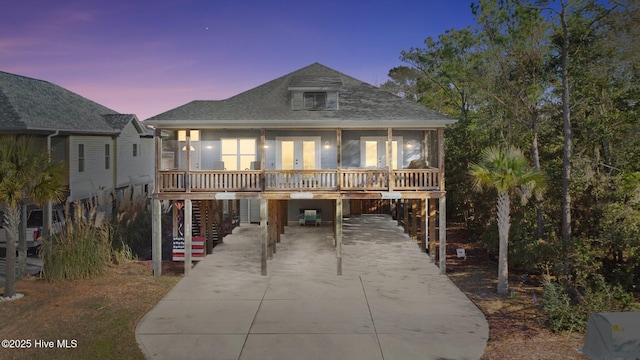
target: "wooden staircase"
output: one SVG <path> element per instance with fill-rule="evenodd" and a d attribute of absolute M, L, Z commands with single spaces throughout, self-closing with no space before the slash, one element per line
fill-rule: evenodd
<path fill-rule="evenodd" d="M 216 200 L 198 200 L 193 201 L 192 210 L 192 232 L 193 236 L 200 236 L 205 238 L 207 254 L 210 254 L 212 249 L 218 244 L 223 242 L 223 238 L 225 234 L 222 233 L 222 210 Z"/>

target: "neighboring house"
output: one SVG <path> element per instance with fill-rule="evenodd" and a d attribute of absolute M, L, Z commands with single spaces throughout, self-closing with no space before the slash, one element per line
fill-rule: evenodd
<path fill-rule="evenodd" d="M 147 187 L 153 183 L 154 165 L 154 150 L 153 133 L 144 127 L 134 114 L 121 114 L 52 83 L 0 71 L 0 134 L 30 135 L 42 139 L 43 151 L 50 151 L 52 158 L 64 162 L 66 169 L 66 180 L 68 187 L 68 201 L 83 200 L 93 197 L 101 191 L 125 188 L 130 185 L 141 185 Z"/>
<path fill-rule="evenodd" d="M 266 274 L 266 257 L 271 256 L 284 223 L 306 224 L 307 220 L 334 225 L 339 273 L 341 268 L 342 215 L 363 201 L 386 201 L 396 205 L 419 199 L 421 216 L 423 237 L 430 233 L 430 241 L 435 240 L 435 208 L 439 208 L 440 229 L 444 229 L 445 214 L 444 163 L 444 127 L 456 121 L 412 101 L 401 98 L 320 64 L 315 63 L 223 101 L 194 101 L 148 119 L 144 122 L 155 127 L 157 168 L 154 206 L 159 209 L 161 200 L 171 200 L 184 207 L 184 223 L 199 227 L 204 221 L 203 208 L 221 208 L 219 202 L 224 200 L 227 212 L 239 208 L 242 221 L 259 221 L 263 227 L 263 274 Z M 158 272 L 161 224 L 156 218 L 154 264 Z M 188 247 L 195 230 L 184 232 L 184 240 Z M 441 254 L 444 250 L 445 231 L 439 233 Z M 440 268 L 444 272 L 444 256 Z"/>

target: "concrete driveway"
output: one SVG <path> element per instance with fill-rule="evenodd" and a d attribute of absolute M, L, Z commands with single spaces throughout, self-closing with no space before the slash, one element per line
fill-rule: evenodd
<path fill-rule="evenodd" d="M 138 323 L 136 337 L 148 359 L 232 359 L 236 360 L 337 359 L 362 360 L 381 359 L 478 359 L 482 355 L 488 336 L 488 325 L 482 313 L 447 277 L 438 274 L 438 269 L 401 230 L 389 216 L 364 216 L 344 219 L 343 276 L 336 276 L 336 263 L 331 227 L 287 227 L 273 259 L 268 261 L 268 276 L 260 276 L 260 239 L 258 226 L 243 224 L 208 256 L 193 269 L 190 276 L 183 279 Z"/>

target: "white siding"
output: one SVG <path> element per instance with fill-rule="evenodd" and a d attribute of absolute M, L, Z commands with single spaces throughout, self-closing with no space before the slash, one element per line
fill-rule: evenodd
<path fill-rule="evenodd" d="M 71 135 L 70 140 L 69 160 L 70 196 L 70 201 L 85 199 L 94 195 L 100 190 L 113 188 L 113 156 L 114 152 L 113 145 L 113 139 L 109 136 L 81 136 Z M 84 144 L 84 171 L 79 173 L 78 144 Z M 111 144 L 111 163 L 109 169 L 105 169 L 105 144 Z"/>
<path fill-rule="evenodd" d="M 129 123 L 123 130 L 117 140 L 117 157 L 118 161 L 117 168 L 117 172 L 116 187 L 120 187 L 127 186 L 132 183 L 136 184 L 147 183 L 152 183 L 155 169 L 154 164 L 154 142 L 153 138 L 141 138 L 136 128 L 133 123 Z M 137 146 L 137 156 L 133 157 L 133 147 L 135 143 Z"/>

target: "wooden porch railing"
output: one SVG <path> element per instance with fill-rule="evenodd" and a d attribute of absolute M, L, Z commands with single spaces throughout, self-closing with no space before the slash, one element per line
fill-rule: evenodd
<path fill-rule="evenodd" d="M 339 175 L 341 188 L 343 190 L 351 191 L 356 190 L 384 190 L 388 189 L 388 171 L 384 170 L 341 170 Z"/>
<path fill-rule="evenodd" d="M 291 190 L 304 191 L 388 191 L 390 181 L 389 172 L 385 170 L 342 169 L 342 170 L 264 170 L 264 186 L 262 180 L 262 171 L 214 171 L 202 170 L 189 172 L 189 187 L 192 192 L 222 191 L 245 192 L 256 192 L 265 191 L 287 191 Z M 391 171 L 391 189 L 395 191 L 427 191 L 440 189 L 440 173 L 438 169 L 403 169 Z M 158 188 L 160 192 L 186 192 L 186 171 L 168 170 L 160 171 Z"/>
<path fill-rule="evenodd" d="M 191 191 L 213 191 L 217 190 L 226 191 L 260 191 L 262 187 L 261 182 L 261 171 L 205 171 L 201 170 L 190 172 L 190 177 Z"/>
<path fill-rule="evenodd" d="M 337 190 L 337 170 L 269 170 L 265 172 L 265 190 L 303 190 L 307 191 L 318 190 Z"/>
<path fill-rule="evenodd" d="M 440 174 L 439 170 L 435 169 L 408 170 L 404 169 L 405 170 L 395 170 L 392 172 L 393 180 L 393 190 L 438 190 L 440 187 Z"/>

